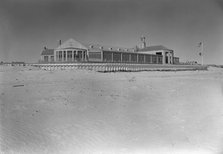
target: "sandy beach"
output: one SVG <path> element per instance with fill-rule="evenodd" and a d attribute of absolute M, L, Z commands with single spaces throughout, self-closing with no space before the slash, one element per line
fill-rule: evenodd
<path fill-rule="evenodd" d="M 223 69 L 211 67 L 206 71 L 181 71 L 159 72 L 160 71 L 140 72 L 98 73 L 98 72 L 82 70 L 59 70 L 49 71 L 43 70 L 33 67 L 6 67 L 1 66 L 0 73 L 0 103 L 1 107 L 0 118 L 0 137 L 1 153 L 6 154 L 88 154 L 180 154 L 184 153 L 191 154 L 195 153 L 208 154 L 218 154 L 223 153 Z"/>

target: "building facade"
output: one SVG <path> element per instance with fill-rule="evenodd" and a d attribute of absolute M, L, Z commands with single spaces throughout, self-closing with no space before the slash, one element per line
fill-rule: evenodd
<path fill-rule="evenodd" d="M 61 44 L 55 49 L 49 49 L 45 47 L 41 55 L 41 62 L 46 63 L 64 63 L 69 62 L 67 63 L 74 62 L 95 62 L 118 63 L 128 63 L 151 64 L 175 64 L 179 63 L 179 58 L 174 56 L 174 51 L 167 48 L 163 46 L 146 46 L 145 37 L 141 37 L 141 45 L 139 49 L 138 47 L 132 48 L 123 48 L 107 46 L 104 46 L 96 44 L 82 44 L 78 42 L 73 39 L 70 39 Z"/>
<path fill-rule="evenodd" d="M 55 49 L 53 55 L 54 53 L 54 61 L 57 62 L 80 62 L 87 61 L 87 50 L 88 50 L 85 46 L 78 42 L 72 39 L 69 39 L 69 40 L 60 45 L 59 46 L 59 47 Z"/>
<path fill-rule="evenodd" d="M 41 62 L 45 62 L 46 63 L 50 62 L 54 62 L 54 49 L 49 49 L 45 47 L 44 48 L 44 49 L 41 54 L 40 61 Z"/>

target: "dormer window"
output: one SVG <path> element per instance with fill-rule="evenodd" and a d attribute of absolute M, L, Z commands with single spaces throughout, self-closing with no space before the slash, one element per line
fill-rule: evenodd
<path fill-rule="evenodd" d="M 93 48 L 93 45 L 90 45 L 90 48 Z"/>
<path fill-rule="evenodd" d="M 109 50 L 112 50 L 112 48 L 109 48 Z"/>
<path fill-rule="evenodd" d="M 103 46 L 98 47 L 101 49 L 103 49 Z"/>

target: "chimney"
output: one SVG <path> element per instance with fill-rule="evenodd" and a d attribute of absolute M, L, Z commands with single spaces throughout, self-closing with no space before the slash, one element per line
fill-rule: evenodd
<path fill-rule="evenodd" d="M 63 41 L 59 40 L 59 46 L 63 43 L 61 42 Z"/>
<path fill-rule="evenodd" d="M 48 47 L 44 46 L 44 50 L 48 49 L 46 48 Z"/>
<path fill-rule="evenodd" d="M 146 48 L 146 41 L 145 43 L 146 38 L 143 36 L 141 37 L 140 38 L 140 42 L 141 40 L 140 45 L 141 49 Z"/>

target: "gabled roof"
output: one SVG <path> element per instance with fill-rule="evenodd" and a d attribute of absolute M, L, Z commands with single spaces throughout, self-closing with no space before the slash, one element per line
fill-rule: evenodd
<path fill-rule="evenodd" d="M 172 51 L 172 50 L 165 47 L 166 46 L 159 45 L 155 45 L 157 46 L 152 46 L 146 47 L 142 49 L 138 49 L 138 51 L 153 51 L 166 50 Z"/>
<path fill-rule="evenodd" d="M 47 49 L 47 48 L 43 50 L 41 54 L 42 55 L 54 55 L 54 49 Z"/>
<path fill-rule="evenodd" d="M 87 48 L 79 42 L 71 38 L 71 39 L 68 40 L 61 44 L 57 49 L 70 49 L 74 48 L 83 49 L 87 50 Z"/>

